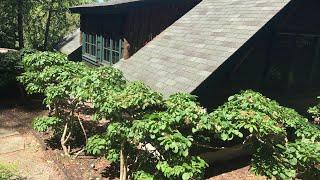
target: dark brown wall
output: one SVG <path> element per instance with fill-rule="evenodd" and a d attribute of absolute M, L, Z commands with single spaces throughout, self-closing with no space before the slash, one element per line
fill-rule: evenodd
<path fill-rule="evenodd" d="M 131 46 L 130 53 L 132 55 L 152 39 L 182 16 L 202 0 L 191 0 L 189 1 L 183 1 L 179 3 L 169 4 L 171 3 L 148 4 L 144 6 L 134 7 L 130 8 L 129 6 L 125 13 L 104 15 L 86 14 L 81 14 L 81 31 L 94 34 L 102 35 L 119 36 L 126 39 Z"/>
<path fill-rule="evenodd" d="M 125 32 L 124 36 L 129 42 L 132 45 L 131 52 L 133 54 L 161 32 L 168 27 L 174 22 L 181 17 L 198 3 L 201 2 L 197 0 L 195 1 L 188 1 L 188 3 L 184 2 L 184 3 L 169 5 L 171 4 L 163 4 L 158 6 L 154 6 L 147 8 L 143 8 L 131 10 L 128 13 L 127 18 L 125 22 L 124 32 Z"/>
<path fill-rule="evenodd" d="M 87 33 L 100 35 L 121 36 L 123 35 L 123 30 L 125 18 L 126 16 L 123 14 L 102 15 L 87 14 L 84 14 L 82 15 L 81 16 L 81 31 Z"/>
<path fill-rule="evenodd" d="M 320 23 L 319 19 L 320 13 L 319 9 L 320 5 L 320 1 L 316 0 L 305 0 L 300 3 L 300 4 L 293 8 L 292 7 L 291 13 L 284 17 L 282 21 L 277 28 L 278 32 L 286 32 L 303 33 L 316 34 L 320 35 Z"/>

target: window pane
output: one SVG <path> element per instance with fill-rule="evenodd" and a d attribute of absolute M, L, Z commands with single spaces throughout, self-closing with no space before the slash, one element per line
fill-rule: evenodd
<path fill-rule="evenodd" d="M 115 39 L 113 42 L 113 48 L 112 49 L 116 51 L 119 51 L 119 40 Z"/>
<path fill-rule="evenodd" d="M 115 52 L 112 52 L 112 60 L 113 64 L 119 61 L 119 53 Z"/>
<path fill-rule="evenodd" d="M 92 37 L 92 44 L 94 44 L 95 46 L 96 42 L 96 36 L 94 34 Z"/>
<path fill-rule="evenodd" d="M 110 62 L 110 51 L 108 50 L 104 50 L 104 60 Z"/>
<path fill-rule="evenodd" d="M 94 43 L 92 46 L 92 55 L 95 56 L 96 56 L 96 47 Z"/>
<path fill-rule="evenodd" d="M 90 35 L 86 34 L 85 40 L 88 44 L 89 40 L 89 36 Z"/>
<path fill-rule="evenodd" d="M 86 51 L 84 52 L 89 53 L 89 45 L 90 44 L 86 43 Z"/>
<path fill-rule="evenodd" d="M 104 39 L 104 48 L 110 48 L 110 39 L 108 37 Z"/>
<path fill-rule="evenodd" d="M 103 60 L 107 60 L 107 52 L 104 48 L 103 53 Z"/>

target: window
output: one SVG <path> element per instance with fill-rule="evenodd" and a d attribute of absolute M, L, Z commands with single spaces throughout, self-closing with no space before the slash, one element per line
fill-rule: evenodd
<path fill-rule="evenodd" d="M 122 47 L 122 40 L 120 39 L 112 39 L 108 37 L 106 37 L 104 38 L 103 49 L 103 61 L 108 62 L 114 64 L 119 61 L 122 57 L 123 48 Z"/>
<path fill-rule="evenodd" d="M 83 60 L 88 61 L 95 64 L 103 63 L 114 64 L 119 61 L 122 57 L 123 48 L 122 46 L 123 42 L 122 39 L 118 38 L 113 38 L 94 35 L 83 33 Z"/>
<path fill-rule="evenodd" d="M 88 54 L 92 56 L 96 56 L 97 54 L 97 39 L 96 35 L 85 34 L 85 54 Z"/>
<path fill-rule="evenodd" d="M 276 38 L 273 41 L 272 50 L 270 55 L 269 68 L 265 78 L 266 82 L 264 83 L 266 90 L 270 92 L 279 94 L 279 92 L 285 95 L 295 95 L 301 93 L 306 93 L 311 92 L 312 88 L 317 88 L 316 82 L 314 82 L 314 77 L 318 77 L 316 75 L 319 56 L 320 39 L 312 35 L 302 34 L 297 34 L 281 33 L 274 37 Z"/>

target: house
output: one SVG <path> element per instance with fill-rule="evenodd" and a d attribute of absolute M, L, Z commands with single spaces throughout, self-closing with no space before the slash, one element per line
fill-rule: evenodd
<path fill-rule="evenodd" d="M 56 46 L 55 49 L 56 50 L 63 53 L 67 55 L 69 59 L 78 61 L 82 59 L 82 45 L 80 28 L 77 29 L 62 39 L 60 41 Z"/>
<path fill-rule="evenodd" d="M 144 46 L 156 36 L 201 1 L 199 0 L 111 0 L 104 3 L 100 3 L 78 6 L 71 8 L 71 12 L 77 13 L 81 14 L 81 19 L 82 45 L 82 59 L 95 65 L 108 64 L 115 64 L 121 59 L 127 59 Z"/>
<path fill-rule="evenodd" d="M 203 106 L 210 108 L 215 107 L 225 101 L 228 96 L 242 89 L 253 89 L 261 92 L 287 105 L 299 107 L 299 103 L 312 104 L 309 100 L 314 99 L 318 95 L 320 86 L 319 80 L 320 74 L 320 21 L 316 21 L 320 16 L 320 1 L 316 0 L 158 0 L 111 0 L 107 3 L 84 5 L 71 8 L 72 12 L 81 14 L 82 50 L 82 59 L 95 65 L 106 64 L 111 64 L 123 71 L 125 76 L 129 80 L 141 80 L 151 87 L 167 96 L 176 92 L 189 92 L 198 96 Z M 292 97 L 298 101 L 293 102 Z"/>

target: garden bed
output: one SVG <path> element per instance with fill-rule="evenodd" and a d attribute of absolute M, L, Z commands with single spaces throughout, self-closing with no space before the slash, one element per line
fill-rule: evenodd
<path fill-rule="evenodd" d="M 51 147 L 45 142 L 50 138 L 48 134 L 39 133 L 34 131 L 31 127 L 32 119 L 37 116 L 47 114 L 47 112 L 39 102 L 42 101 L 34 101 L 24 106 L 23 107 L 19 101 L 8 99 L 7 100 L 1 99 L 1 126 L 14 129 L 23 134 L 28 133 L 32 133 L 35 139 L 36 137 L 41 146 L 41 148 L 45 150 L 46 161 L 55 163 L 68 179 L 76 179 L 103 178 L 112 179 L 118 177 L 119 175 L 118 169 L 112 167 L 108 161 L 103 158 L 97 158 L 92 156 L 88 156 L 83 154 L 79 155 L 77 159 L 73 159 L 68 157 L 64 157 L 62 150 L 58 147 Z M 255 179 L 258 177 L 253 175 L 248 171 L 249 167 L 248 157 L 240 158 L 226 162 L 218 162 L 206 170 L 206 178 L 211 179 L 211 178 L 220 179 L 232 179 L 235 177 L 239 177 L 236 179 Z"/>

